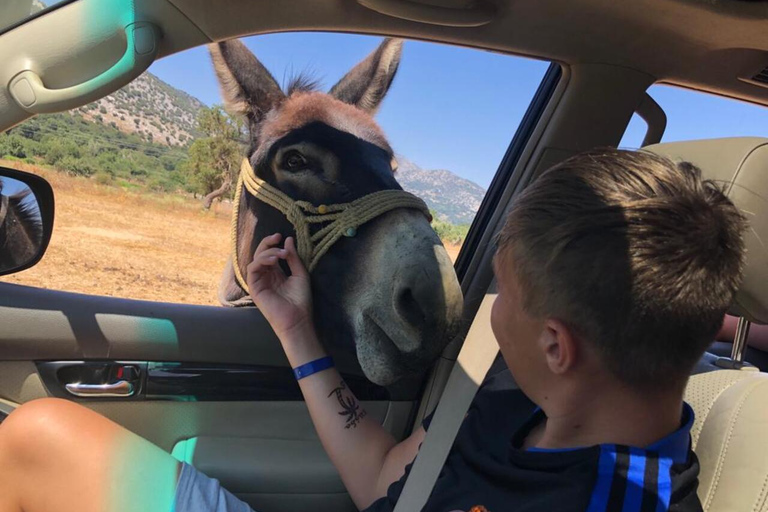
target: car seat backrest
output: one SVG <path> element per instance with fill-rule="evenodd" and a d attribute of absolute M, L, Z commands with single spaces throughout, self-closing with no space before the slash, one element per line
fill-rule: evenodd
<path fill-rule="evenodd" d="M 750 371 L 722 370 L 693 376 L 690 380 L 685 399 L 694 409 L 696 416 L 691 433 L 693 448 L 699 459 L 700 469 L 698 494 L 705 512 L 768 512 L 768 374 Z"/>
<path fill-rule="evenodd" d="M 699 496 L 705 511 L 718 512 L 768 512 L 768 374 L 757 372 L 753 367 L 742 370 L 718 370 L 692 376 L 688 384 L 685 399 L 693 406 L 696 416 L 691 433 L 693 448 L 700 461 Z M 701 169 L 704 177 L 721 183 L 725 192 L 747 218 L 750 226 L 745 234 L 746 256 L 743 281 L 730 312 L 760 324 L 768 324 L 768 245 L 768 206 L 768 138 L 729 138 L 653 145 L 645 149 L 678 161 L 689 161 Z"/>

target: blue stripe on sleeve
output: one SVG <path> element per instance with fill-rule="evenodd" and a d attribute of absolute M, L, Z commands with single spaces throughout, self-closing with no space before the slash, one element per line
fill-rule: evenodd
<path fill-rule="evenodd" d="M 630 460 L 627 475 L 627 485 L 624 497 L 622 512 L 640 512 L 643 498 L 645 467 L 646 459 L 644 450 L 632 447 L 630 447 Z"/>
<path fill-rule="evenodd" d="M 658 502 L 656 512 L 667 512 L 669 509 L 672 487 L 671 472 L 671 468 L 673 464 L 673 459 L 666 457 L 659 457 L 658 484 Z"/>
<path fill-rule="evenodd" d="M 587 512 L 606 512 L 608 501 L 616 463 L 616 458 L 615 445 L 601 445 L 599 458 L 597 479 L 591 496 Z"/>

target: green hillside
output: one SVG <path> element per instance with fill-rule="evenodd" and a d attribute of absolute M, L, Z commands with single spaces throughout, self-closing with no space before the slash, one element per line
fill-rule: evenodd
<path fill-rule="evenodd" d="M 0 157 L 11 158 L 49 166 L 72 175 L 91 176 L 103 183 L 111 183 L 131 188 L 144 188 L 160 191 L 173 191 L 185 188 L 178 165 L 187 158 L 187 149 L 148 142 L 139 135 L 124 133 L 113 126 L 87 121 L 80 114 L 61 113 L 37 116 L 12 129 L 0 136 Z"/>

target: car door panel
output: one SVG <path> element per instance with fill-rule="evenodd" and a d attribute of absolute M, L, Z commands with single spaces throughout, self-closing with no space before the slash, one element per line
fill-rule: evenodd
<path fill-rule="evenodd" d="M 206 362 L 284 366 L 288 364 L 279 343 L 263 317 L 256 310 L 160 303 L 46 290 L 0 282 L 0 321 L 4 326 L 0 341 L 0 353 L 4 359 L 28 360 L 41 359 L 42 354 L 48 359 L 109 359 Z"/>
<path fill-rule="evenodd" d="M 185 305 L 123 299 L 48 290 L 0 282 L 0 322 L 4 326 L 0 335 L 0 360 L 110 360 L 200 363 L 227 365 L 250 365 L 288 369 L 288 363 L 281 346 L 265 319 L 256 309 Z M 387 391 L 393 400 L 414 400 L 419 396 L 421 379 L 417 376 L 388 387 Z M 336 364 L 342 374 L 359 377 L 363 375 L 353 351 L 344 351 L 329 345 Z"/>
<path fill-rule="evenodd" d="M 355 510 L 334 467 L 322 448 L 303 402 L 176 402 L 148 401 L 144 402 L 92 401 L 85 405 L 163 448 L 214 478 L 258 511 L 278 511 L 307 510 L 336 511 Z M 411 402 L 363 402 L 370 416 L 396 435 L 402 436 L 408 424 L 402 418 L 407 418 L 412 406 Z"/>
<path fill-rule="evenodd" d="M 79 402 L 170 452 L 182 450 L 185 459 L 222 483 L 258 510 L 355 510 L 337 473 L 322 448 L 279 342 L 258 310 L 159 303 L 85 295 L 0 283 L 0 386 L 0 399 L 5 410 L 37 398 L 56 396 Z M 371 416 L 399 439 L 406 435 L 421 384 L 417 379 L 386 389 L 371 384 L 363 376 L 353 354 L 334 353 L 337 365 Z M 76 375 L 96 375 L 89 368 L 119 368 L 127 365 L 141 370 L 140 383 L 132 397 L 80 398 L 67 393 L 64 385 Z"/>
<path fill-rule="evenodd" d="M 349 500 L 342 482 L 321 446 L 312 440 L 296 440 L 202 436 L 185 443 L 194 445 L 193 464 L 207 474 L 215 474 L 225 488 L 246 498 L 250 505 L 257 510 L 264 505 L 263 499 L 275 495 L 295 495 L 326 496 L 326 500 L 338 505 L 347 504 Z M 312 509 L 317 505 L 307 503 Z"/>

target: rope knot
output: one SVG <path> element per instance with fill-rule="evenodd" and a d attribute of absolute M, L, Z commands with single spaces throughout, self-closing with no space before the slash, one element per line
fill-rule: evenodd
<path fill-rule="evenodd" d="M 296 202 L 292 202 L 288 207 L 283 213 L 287 216 L 286 217 L 294 226 L 299 225 L 303 225 L 306 223 L 305 219 L 305 215 L 303 210 Z"/>

